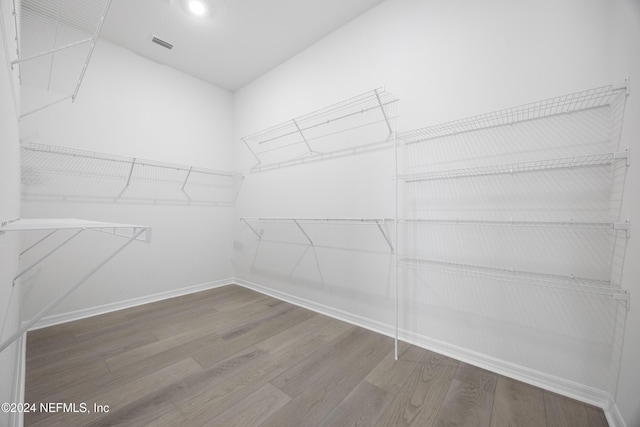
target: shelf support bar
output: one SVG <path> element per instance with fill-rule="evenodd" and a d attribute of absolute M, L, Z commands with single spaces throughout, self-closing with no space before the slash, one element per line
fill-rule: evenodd
<path fill-rule="evenodd" d="M 240 221 L 245 223 L 250 230 L 257 236 L 258 240 L 262 240 L 262 236 L 251 226 L 245 218 L 240 218 Z"/>
<path fill-rule="evenodd" d="M 60 19 L 60 8 L 62 0 L 58 0 L 57 10 L 56 15 L 56 23 L 53 42 L 53 48 L 55 48 L 57 42 L 58 34 Z M 49 75 L 47 89 L 47 93 L 51 88 L 51 82 L 53 71 L 54 62 L 55 56 L 55 52 L 53 52 L 51 56 Z"/>
<path fill-rule="evenodd" d="M 111 4 L 111 0 L 107 0 L 106 4 L 99 22 L 97 26 L 96 30 L 92 39 L 92 43 L 89 49 L 89 52 L 82 69 L 74 91 L 71 98 L 74 103 L 83 80 L 89 63 L 93 54 L 95 46 L 104 22 L 105 17 L 107 14 Z"/>
<path fill-rule="evenodd" d="M 255 152 L 250 146 L 245 137 L 241 138 L 242 141 L 250 152 L 254 157 L 258 163 L 254 166 L 253 167 L 252 169 L 257 167 L 261 164 L 261 160 L 260 159 Z"/>
<path fill-rule="evenodd" d="M 67 96 L 62 98 L 35 109 L 23 114 L 21 114 L 19 118 L 21 119 L 27 116 L 40 111 L 44 109 L 62 102 L 68 99 L 72 99 L 72 96 Z"/>
<path fill-rule="evenodd" d="M 390 124 L 389 119 L 384 108 L 378 92 L 376 89 L 375 95 L 376 93 L 376 98 L 377 100 L 388 129 L 389 131 L 389 136 L 393 135 L 393 130 Z"/>
<path fill-rule="evenodd" d="M 615 300 L 622 301 L 625 303 L 625 307 L 627 311 L 630 311 L 630 292 L 627 290 L 623 290 L 623 291 L 615 293 L 612 295 Z"/>
<path fill-rule="evenodd" d="M 34 325 L 47 313 L 73 292 L 119 253 L 146 231 L 145 228 L 141 228 L 141 229 L 107 257 L 72 286 L 53 300 L 30 320 L 23 323 L 17 331 L 3 342 L 0 345 L 0 353 L 23 334 Z"/>
<path fill-rule="evenodd" d="M 613 153 L 613 158 L 616 159 L 626 159 L 626 165 L 629 166 L 630 166 L 630 158 L 629 153 L 630 155 L 630 148 L 629 150 L 628 148 L 621 152 L 617 152 Z"/>
<path fill-rule="evenodd" d="M 630 238 L 630 222 L 628 221 L 626 221 L 622 223 L 614 223 L 613 225 L 613 229 L 616 230 L 625 230 L 627 239 Z"/>
<path fill-rule="evenodd" d="M 296 219 L 292 218 L 291 220 L 293 221 L 303 234 L 307 239 L 309 241 L 310 245 L 312 245 L 314 244 L 310 237 L 308 235 L 301 226 Z"/>
<path fill-rule="evenodd" d="M 304 143 L 307 147 L 310 153 L 312 153 L 314 152 L 310 146 L 307 140 L 297 122 L 295 119 L 292 119 L 293 122 L 298 131 L 302 138 Z"/>
<path fill-rule="evenodd" d="M 55 252 L 71 240 L 84 231 L 84 229 L 80 229 L 50 251 L 38 260 L 23 270 L 14 278 L 13 282 L 13 286 L 15 286 L 15 281 L 23 275 L 32 269 L 46 259 Z"/>
<path fill-rule="evenodd" d="M 193 169 L 193 167 L 190 167 L 190 168 L 183 183 L 181 190 L 186 196 L 191 202 L 191 198 L 190 197 L 185 190 L 185 187 Z"/>
<path fill-rule="evenodd" d="M 56 53 L 57 52 L 93 41 L 93 37 L 79 41 L 75 42 L 56 48 L 41 52 L 30 56 L 17 59 L 11 62 L 12 67 L 15 65 L 47 55 Z"/>
<path fill-rule="evenodd" d="M 120 198 L 129 187 L 132 175 L 136 162 L 136 158 L 133 158 L 133 159 L 125 186 L 116 198 L 116 200 Z"/>
<path fill-rule="evenodd" d="M 377 227 L 384 238 L 386 242 L 390 249 L 391 253 L 394 253 L 394 248 L 389 238 L 380 223 L 380 221 L 376 220 L 375 222 L 377 226 Z"/>
<path fill-rule="evenodd" d="M 49 233 L 41 239 L 36 242 L 21 252 L 19 256 L 21 256 L 23 255 L 37 245 L 58 231 L 59 230 L 53 230 L 53 231 Z"/>

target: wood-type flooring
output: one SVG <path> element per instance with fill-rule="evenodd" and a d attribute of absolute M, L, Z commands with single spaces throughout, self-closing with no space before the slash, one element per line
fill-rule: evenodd
<path fill-rule="evenodd" d="M 394 360 L 393 339 L 237 286 L 231 285 L 28 332 L 25 402 L 34 410 L 25 414 L 25 426 L 265 426 L 278 427 L 331 426 L 491 426 L 563 426 L 587 427 L 608 426 L 602 410 L 414 346 L 401 344 L 399 361 Z"/>

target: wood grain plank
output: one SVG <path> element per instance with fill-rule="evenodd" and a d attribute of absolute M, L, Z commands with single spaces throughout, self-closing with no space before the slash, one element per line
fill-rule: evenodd
<path fill-rule="evenodd" d="M 193 359 L 184 359 L 168 367 L 136 380 L 124 383 L 118 387 L 97 395 L 95 399 L 89 400 L 83 396 L 63 398 L 60 402 L 88 402 L 90 407 L 95 403 L 102 405 L 108 405 L 111 411 L 116 411 L 120 408 L 126 406 L 129 402 L 134 401 L 145 395 L 151 390 L 161 389 L 171 382 L 179 381 L 190 374 L 201 371 L 201 367 Z M 44 426 L 50 426 L 62 421 L 64 425 L 87 425 L 100 419 L 104 414 L 95 412 L 79 414 L 58 413 L 51 416 L 41 412 L 25 414 L 25 425 L 37 427 Z"/>
<path fill-rule="evenodd" d="M 268 383 L 262 387 L 205 424 L 201 424 L 202 426 L 223 427 L 228 427 L 239 426 L 248 427 L 261 426 L 262 422 L 283 406 L 290 401 L 290 397 Z"/>
<path fill-rule="evenodd" d="M 449 389 L 457 369 L 458 362 L 443 355 L 427 351 L 420 362 L 413 375 L 409 376 L 407 380 L 383 414 L 376 425 L 380 427 L 395 426 L 409 426 L 420 427 L 433 425 L 440 407 Z"/>
<path fill-rule="evenodd" d="M 194 352 L 192 356 L 199 363 L 204 367 L 208 367 L 231 354 L 235 353 L 243 348 L 251 346 L 262 337 L 266 337 L 275 335 L 290 327 L 294 324 L 301 322 L 313 316 L 313 312 L 295 307 L 285 307 L 270 314 L 266 313 L 262 316 L 260 321 L 254 321 L 249 324 L 243 324 L 234 329 L 223 331 L 222 335 L 223 343 L 210 349 L 205 349 Z"/>
<path fill-rule="evenodd" d="M 587 427 L 608 427 L 609 425 L 607 421 L 603 409 L 586 404 L 585 403 L 585 408 L 587 415 Z"/>
<path fill-rule="evenodd" d="M 282 427 L 289 426 L 294 427 L 315 426 L 331 413 L 338 404 L 363 380 L 367 373 L 383 359 L 392 343 L 391 339 L 372 332 L 359 329 L 359 334 L 352 338 L 356 345 L 345 342 L 332 357 L 328 359 L 330 364 L 329 369 L 325 369 L 322 362 L 318 365 L 322 374 L 309 384 L 304 381 L 305 376 L 297 376 L 302 379 L 301 383 L 306 384 L 304 390 L 300 390 L 299 384 L 294 388 L 299 391 L 292 391 L 291 383 L 286 384 L 288 391 L 282 390 L 294 399 L 265 421 L 263 426 Z"/>
<path fill-rule="evenodd" d="M 257 347 L 269 352 L 276 352 L 281 349 L 286 347 L 303 336 L 315 333 L 322 328 L 327 327 L 330 323 L 330 318 L 319 315 L 314 315 L 306 320 L 290 327 L 275 335 L 268 337 L 256 344 Z"/>
<path fill-rule="evenodd" d="M 336 363 L 342 362 L 346 362 L 368 344 L 370 335 L 359 329 L 352 329 L 330 345 L 321 349 L 280 375 L 272 381 L 272 384 L 280 389 L 293 398 L 301 394 L 320 378 L 338 370 Z"/>
<path fill-rule="evenodd" d="M 366 381 L 361 381 L 353 390 L 319 425 L 319 427 L 332 427 L 336 426 L 347 427 L 363 427 L 374 426 L 384 410 L 394 397 L 392 394 Z"/>
<path fill-rule="evenodd" d="M 474 427 L 490 426 L 497 375 L 491 372 L 460 362 L 436 419 L 434 425 L 440 427 L 456 425 Z"/>
<path fill-rule="evenodd" d="M 290 367 L 312 354 L 323 346 L 329 345 L 321 340 L 313 337 L 307 336 L 288 347 L 280 351 L 269 359 L 255 365 L 214 387 L 209 388 L 201 393 L 194 393 L 191 398 L 179 405 L 180 413 L 185 415 L 184 421 L 191 425 L 200 425 L 205 424 L 211 419 L 217 416 L 266 384 L 272 379 Z M 170 414 L 159 420 L 168 425 L 178 425 L 183 417 L 176 418 L 175 414 Z"/>
<path fill-rule="evenodd" d="M 505 377 L 499 376 L 497 380 L 491 422 L 491 427 L 542 427 L 546 426 L 543 392 L 542 389 Z"/>
<path fill-rule="evenodd" d="M 156 420 L 165 414 L 177 411 L 177 406 L 181 401 L 189 399 L 192 394 L 201 392 L 227 379 L 266 358 L 266 353 L 254 347 L 227 359 L 207 369 L 203 369 L 186 376 L 177 381 L 170 381 L 165 385 L 150 391 L 117 408 L 113 408 L 108 414 L 100 418 L 94 425 L 99 426 L 128 425 L 134 423 L 144 425 L 157 424 Z"/>
<path fill-rule="evenodd" d="M 548 427 L 583 427 L 588 425 L 588 419 L 585 405 L 575 400 L 545 391 L 543 392 L 546 417 Z"/>
<path fill-rule="evenodd" d="M 92 360 L 99 360 L 157 341 L 157 338 L 152 334 L 148 332 L 141 332 L 122 329 L 120 331 L 114 332 L 102 337 L 98 337 L 69 346 L 63 346 L 57 351 L 53 351 L 41 356 L 31 358 L 32 366 L 29 375 L 37 376 L 43 371 L 49 371 L 70 366 L 77 366 L 85 362 Z"/>
<path fill-rule="evenodd" d="M 393 394 L 397 394 L 407 379 L 415 370 L 428 350 L 402 343 L 399 347 L 399 355 L 398 360 L 395 360 L 395 350 L 392 348 L 389 353 L 366 377 L 366 381 L 376 386 Z"/>

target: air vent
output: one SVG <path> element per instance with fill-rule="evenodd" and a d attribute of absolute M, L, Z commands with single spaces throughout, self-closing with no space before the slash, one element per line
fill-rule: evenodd
<path fill-rule="evenodd" d="M 173 44 L 161 39 L 158 37 L 154 35 L 152 38 L 152 42 L 153 42 L 159 45 L 168 49 L 172 49 L 173 48 Z"/>

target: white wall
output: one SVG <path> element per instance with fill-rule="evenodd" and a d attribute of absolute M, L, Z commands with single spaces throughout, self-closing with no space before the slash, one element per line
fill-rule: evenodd
<path fill-rule="evenodd" d="M 12 220 L 20 217 L 20 204 L 19 185 L 20 181 L 19 162 L 19 145 L 18 126 L 16 110 L 19 91 L 13 84 L 17 79 L 17 75 L 11 76 L 9 61 L 15 58 L 15 48 L 12 42 L 14 28 L 7 2 L 2 2 L 0 6 L 0 90 L 0 221 Z M 16 331 L 19 324 L 20 308 L 19 292 L 13 292 L 12 282 L 18 268 L 19 236 L 11 233 L 0 234 L 0 336 L 4 339 Z M 17 398 L 15 391 L 20 352 L 17 342 L 0 353 L 0 402 L 14 402 Z M 0 425 L 9 425 L 12 414 L 0 413 Z"/>
<path fill-rule="evenodd" d="M 620 73 L 630 76 L 632 86 L 626 109 L 625 124 L 622 137 L 622 145 L 630 147 L 633 154 L 640 149 L 640 119 L 640 93 L 636 86 L 640 79 L 640 3 L 632 0 L 619 0 L 614 3 L 611 24 L 613 36 L 611 46 L 611 73 Z M 617 406 L 625 422 L 628 427 L 640 425 L 640 371 L 639 367 L 640 353 L 640 311 L 637 306 L 638 298 L 640 294 L 640 266 L 637 261 L 640 257 L 640 239 L 634 235 L 629 241 L 628 254 L 624 272 L 623 285 L 632 292 L 632 306 L 627 318 L 627 326 L 624 337 L 624 351 L 622 355 L 622 364 L 619 376 L 619 384 L 615 398 Z M 634 154 L 627 178 L 626 192 L 621 216 L 637 223 L 640 218 L 640 199 L 637 192 L 640 187 L 640 167 Z"/>
<path fill-rule="evenodd" d="M 429 2 L 405 0 L 385 2 L 235 93 L 235 135 L 236 139 L 381 85 L 400 98 L 398 129 L 408 130 L 620 81 L 630 74 L 629 52 L 620 52 L 617 64 L 611 65 L 611 52 L 615 36 L 614 8 L 610 2 L 602 0 L 522 3 L 497 0 L 486 2 Z M 527 289 L 520 291 L 493 287 L 485 293 L 472 288 L 473 301 L 458 288 L 451 288 L 434 304 L 433 295 L 412 292 L 400 305 L 428 307 L 433 315 L 403 317 L 401 323 L 408 331 L 502 361 L 556 378 L 565 391 L 574 383 L 588 393 L 589 388 L 614 393 L 616 357 L 622 346 L 610 332 L 593 338 L 584 321 L 593 322 L 590 308 L 597 307 L 597 316 L 609 316 L 614 326 L 621 312 L 616 302 L 605 301 L 602 308 L 591 298 Z M 297 245 L 264 240 L 294 241 L 296 232 L 260 225 L 266 236 L 259 243 L 245 226 L 238 226 L 236 249 L 236 275 L 244 280 L 388 325 L 393 324 L 392 283 L 388 258 L 381 248 L 351 251 L 321 248 L 309 249 L 299 240 Z M 247 175 L 236 208 L 236 216 L 360 217 L 393 216 L 392 151 L 379 152 Z M 237 144 L 240 167 L 247 172 L 254 161 L 241 144 Z M 630 167 L 625 200 L 639 184 Z M 626 259 L 638 258 L 638 249 L 630 241 Z M 632 275 L 627 269 L 622 287 L 633 288 Z M 629 204 L 622 217 L 633 219 L 638 215 Z M 327 227 L 324 232 L 327 240 L 341 232 Z M 373 234 L 359 241 L 354 237 L 353 246 L 376 239 Z M 636 38 L 626 36 L 626 43 L 637 50 Z M 630 321 L 626 333 L 638 334 Z M 575 340 L 564 334 L 580 331 Z M 633 110 L 633 94 L 629 99 L 629 110 Z"/>
<path fill-rule="evenodd" d="M 232 125 L 232 93 L 145 59 L 103 40 L 99 40 L 75 103 L 63 102 L 20 119 L 22 143 L 37 143 L 214 169 L 233 169 L 234 153 L 231 147 Z M 23 216 L 33 218 L 66 217 L 148 225 L 154 227 L 151 246 L 136 242 L 50 313 L 61 314 L 168 292 L 233 277 L 233 269 L 230 257 L 233 235 L 227 224 L 232 220 L 232 207 L 221 207 L 155 203 L 152 194 L 146 203 L 65 201 L 55 198 L 51 201 L 31 197 L 23 201 Z M 55 294 L 64 289 L 123 241 L 109 236 L 85 232 L 27 277 L 24 282 L 26 318 L 36 312 Z M 101 188 L 93 189 L 99 195 Z"/>

